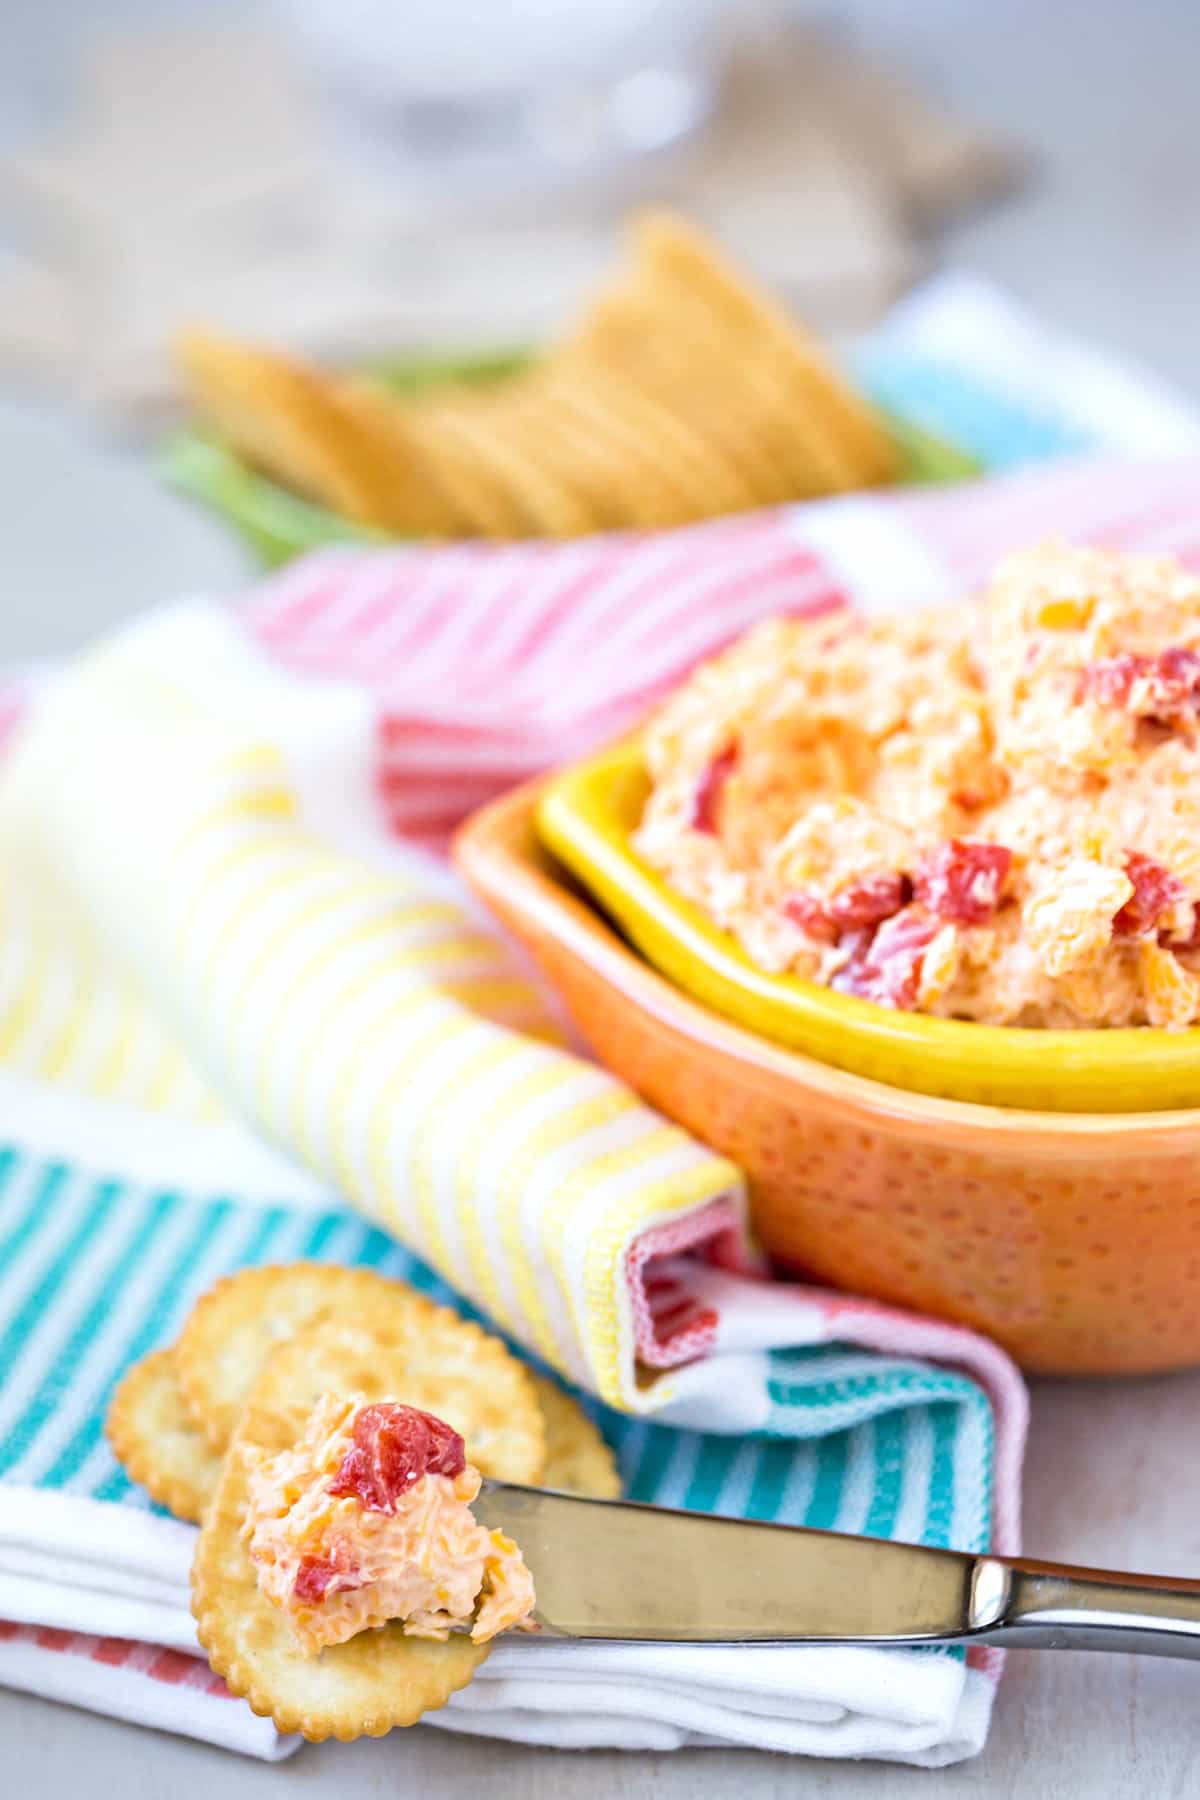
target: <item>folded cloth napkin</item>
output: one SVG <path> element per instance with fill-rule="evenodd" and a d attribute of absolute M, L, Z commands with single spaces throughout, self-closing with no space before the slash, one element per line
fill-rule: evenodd
<path fill-rule="evenodd" d="M 187 1529 L 147 1515 L 104 1449 L 99 1424 L 114 1383 L 131 1358 L 172 1337 L 193 1295 L 223 1268 L 304 1254 L 377 1264 L 459 1295 L 599 1401 L 635 1496 L 967 1547 L 1015 1546 L 1024 1392 L 1004 1357 L 966 1332 L 757 1277 L 738 1173 L 569 1049 L 538 987 L 414 838 L 437 844 L 465 807 L 523 772 L 623 727 L 696 659 L 765 612 L 946 595 L 1014 540 L 1048 529 L 1188 544 L 1195 464 L 1144 470 L 1081 467 L 948 495 L 857 498 L 645 539 L 320 557 L 284 574 L 238 611 L 193 601 L 156 612 L 42 687 L 9 739 L 0 774 L 0 1038 L 6 1146 L 0 1168 L 0 1569 L 0 1679 L 271 1756 L 286 1748 L 187 1658 Z M 985 1733 L 997 1660 L 945 1653 L 502 1645 L 437 1724 L 558 1744 L 738 1743 L 938 1764 L 977 1749 Z"/>

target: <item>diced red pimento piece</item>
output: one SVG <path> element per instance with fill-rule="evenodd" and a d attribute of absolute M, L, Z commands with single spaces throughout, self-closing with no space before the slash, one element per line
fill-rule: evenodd
<path fill-rule="evenodd" d="M 922 855 L 914 876 L 914 892 L 917 902 L 943 920 L 964 925 L 981 924 L 989 918 L 998 905 L 1013 862 L 1013 852 L 1002 844 L 952 839 Z"/>
<path fill-rule="evenodd" d="M 1147 657 L 1131 654 L 1123 654 L 1088 664 L 1080 671 L 1078 683 L 1078 698 L 1094 699 L 1100 705 L 1124 707 L 1128 704 L 1134 683 L 1149 661 Z"/>
<path fill-rule="evenodd" d="M 1200 906 L 1195 906 L 1192 929 L 1184 936 L 1173 936 L 1162 930 L 1158 935 L 1159 943 L 1175 952 L 1192 951 L 1200 948 Z"/>
<path fill-rule="evenodd" d="M 801 892 L 787 897 L 783 903 L 782 910 L 786 917 L 814 941 L 832 945 L 838 941 L 839 929 L 829 911 L 827 904 L 811 893 Z"/>
<path fill-rule="evenodd" d="M 917 1003 L 925 951 L 941 928 L 941 921 L 916 907 L 910 907 L 882 923 L 874 933 L 862 932 L 853 943 L 846 964 L 833 976 L 832 985 L 836 990 L 898 1009 L 912 1009 Z"/>
<path fill-rule="evenodd" d="M 1194 726 L 1200 716 L 1200 653 L 1183 646 L 1172 646 L 1156 654 L 1126 653 L 1092 663 L 1080 671 L 1079 698 L 1090 698 L 1102 705 L 1125 708 L 1138 716 L 1177 730 Z"/>
<path fill-rule="evenodd" d="M 362 1583 L 349 1578 L 352 1572 L 341 1568 L 333 1558 L 327 1557 L 305 1556 L 301 1560 L 292 1590 L 297 1599 L 314 1605 L 322 1602 L 335 1580 L 339 1580 L 339 1587 L 344 1588 Z"/>
<path fill-rule="evenodd" d="M 1189 929 L 1180 930 L 1177 924 L 1168 929 L 1160 929 L 1157 934 L 1159 943 L 1175 952 L 1200 950 L 1200 902 L 1192 898 L 1192 921 Z"/>
<path fill-rule="evenodd" d="M 735 743 L 720 752 L 710 760 L 698 781 L 693 798 L 690 823 L 693 830 L 716 836 L 719 830 L 719 807 L 724 788 L 738 761 L 738 747 Z"/>
<path fill-rule="evenodd" d="M 421 1410 L 392 1402 L 382 1402 L 362 1407 L 354 1421 L 352 1442 L 328 1491 L 334 1497 L 354 1495 L 366 1509 L 394 1513 L 397 1501 L 427 1473 L 456 1477 L 465 1468 L 465 1446 L 462 1437 L 443 1421 Z"/>
<path fill-rule="evenodd" d="M 913 888 L 910 879 L 904 873 L 894 872 L 870 876 L 848 884 L 835 893 L 828 903 L 830 914 L 842 931 L 858 930 L 879 924 L 896 914 L 913 898 Z"/>
<path fill-rule="evenodd" d="M 1140 852 L 1129 851 L 1125 859 L 1125 872 L 1135 891 L 1113 919 L 1113 935 L 1124 937 L 1140 936 L 1154 930 L 1165 913 L 1186 898 L 1186 891 L 1182 882 L 1160 863 Z"/>
<path fill-rule="evenodd" d="M 799 893 L 788 898 L 783 907 L 785 914 L 811 937 L 820 942 L 835 943 L 847 932 L 864 931 L 881 923 L 901 910 L 912 899 L 912 883 L 902 872 L 885 872 L 848 883 L 824 901 L 809 893 Z"/>
<path fill-rule="evenodd" d="M 1186 646 L 1171 646 L 1159 653 L 1151 678 L 1152 688 L 1156 698 L 1169 699 L 1177 697 L 1186 698 L 1192 702 L 1193 708 L 1200 693 L 1200 653 Z"/>

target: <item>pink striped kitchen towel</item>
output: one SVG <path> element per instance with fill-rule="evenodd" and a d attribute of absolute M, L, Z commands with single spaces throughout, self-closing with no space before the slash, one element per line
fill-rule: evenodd
<path fill-rule="evenodd" d="M 848 603 L 872 610 L 952 598 L 977 586 L 1006 551 L 1054 535 L 1122 547 L 1149 546 L 1195 560 L 1200 553 L 1199 457 L 1140 464 L 1082 461 L 945 490 L 902 490 L 759 513 L 650 538 L 621 535 L 571 542 L 385 551 L 330 550 L 296 562 L 254 591 L 244 607 L 247 626 L 274 658 L 299 671 L 342 678 L 370 691 L 378 720 L 377 785 L 395 832 L 440 847 L 467 812 L 524 777 L 578 756 L 634 724 L 691 666 L 770 613 L 814 612 Z"/>

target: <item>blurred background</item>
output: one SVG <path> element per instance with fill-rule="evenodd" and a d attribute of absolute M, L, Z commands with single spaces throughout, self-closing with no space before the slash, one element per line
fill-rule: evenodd
<path fill-rule="evenodd" d="M 972 3 L 968 0 L 572 0 L 420 0 L 46 0 L 5 9 L 0 44 L 0 659 L 48 654 L 82 641 L 105 622 L 179 589 L 225 588 L 247 572 L 239 546 L 154 478 L 147 457 L 178 401 L 165 344 L 178 325 L 197 318 L 306 353 L 346 360 L 413 348 L 517 343 L 551 334 L 612 260 L 616 222 L 634 201 L 665 200 L 695 215 L 835 343 L 854 342 L 938 267 L 973 270 L 1056 323 L 1134 354 L 1195 396 L 1200 390 L 1195 310 L 1200 278 L 1200 112 L 1194 102 L 1200 15 L 1189 0 Z"/>

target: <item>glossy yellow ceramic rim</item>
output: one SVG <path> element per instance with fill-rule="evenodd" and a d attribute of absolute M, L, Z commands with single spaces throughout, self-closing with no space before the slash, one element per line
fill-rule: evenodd
<path fill-rule="evenodd" d="M 971 1103 L 1057 1112 L 1151 1112 L 1200 1106 L 1200 1030 L 1172 1033 L 1149 1028 L 1100 1031 L 1048 1031 L 988 1026 L 895 1011 L 789 976 L 772 976 L 757 968 L 731 935 L 715 927 L 700 910 L 678 896 L 632 851 L 630 838 L 644 804 L 649 782 L 638 739 L 623 742 L 551 778 L 540 797 L 536 820 L 539 837 L 655 967 L 694 999 L 768 1040 L 895 1088 Z"/>

